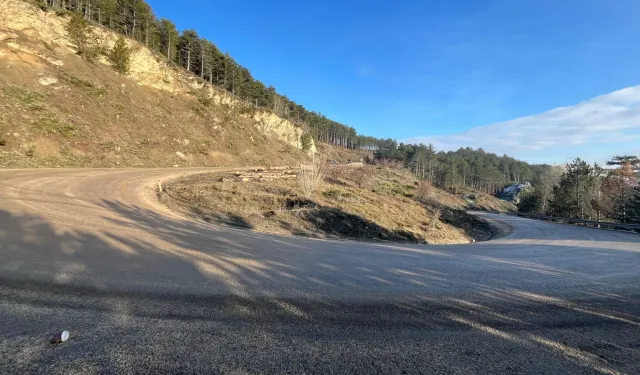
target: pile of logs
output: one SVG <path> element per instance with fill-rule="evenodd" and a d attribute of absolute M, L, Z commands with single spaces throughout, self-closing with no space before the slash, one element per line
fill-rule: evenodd
<path fill-rule="evenodd" d="M 232 174 L 235 176 L 236 181 L 248 182 L 251 181 L 272 181 L 278 179 L 292 179 L 297 177 L 297 172 L 288 166 L 282 166 L 284 167 L 279 167 L 257 168 L 250 171 L 237 171 Z"/>

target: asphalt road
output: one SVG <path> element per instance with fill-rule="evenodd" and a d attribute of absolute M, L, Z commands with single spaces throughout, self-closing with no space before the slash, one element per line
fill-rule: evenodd
<path fill-rule="evenodd" d="M 197 170 L 155 170 L 0 170 L 0 373 L 13 374 L 134 373 L 317 374 L 640 374 L 640 235 L 559 225 L 511 217 L 483 214 L 509 225 L 513 231 L 502 239 L 469 245 L 430 246 L 392 245 L 280 237 L 192 222 L 165 209 L 153 199 L 157 181 Z M 59 329 L 69 329 L 72 338 L 61 346 L 48 344 L 49 333 Z"/>

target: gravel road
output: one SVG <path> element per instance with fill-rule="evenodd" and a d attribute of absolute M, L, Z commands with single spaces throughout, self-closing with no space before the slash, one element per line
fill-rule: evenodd
<path fill-rule="evenodd" d="M 640 235 L 568 226 L 497 215 L 479 214 L 511 227 L 510 234 L 498 240 L 466 245 L 427 246 L 315 240 L 282 237 L 192 222 L 158 204 L 153 191 L 158 181 L 210 169 L 73 170 L 0 170 L 0 374 L 130 374 L 135 373 L 188 374 L 640 374 Z M 49 333 L 59 329 L 70 330 L 70 341 L 60 345 L 48 344 Z"/>

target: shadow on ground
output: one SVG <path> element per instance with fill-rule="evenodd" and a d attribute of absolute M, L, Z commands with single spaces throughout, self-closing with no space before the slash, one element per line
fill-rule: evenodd
<path fill-rule="evenodd" d="M 479 246 L 439 247 L 364 244 L 284 238 L 172 219 L 152 211 L 114 201 L 102 201 L 104 230 L 67 229 L 42 217 L 0 210 L 0 305 L 1 317 L 0 368 L 12 373 L 77 371 L 85 373 L 150 372 L 240 373 L 247 372 L 367 373 L 436 372 L 465 373 L 472 369 L 480 373 L 634 373 L 640 353 L 640 294 L 618 293 L 609 286 L 592 278 L 592 267 L 603 261 L 626 264 L 630 273 L 637 269 L 640 252 L 608 247 L 581 247 L 572 242 L 545 245 L 548 254 L 578 251 L 585 260 L 581 269 L 553 257 L 522 256 L 533 248 L 528 243 L 486 243 Z M 541 292 L 551 280 L 567 287 L 593 282 L 589 291 L 570 299 Z M 67 346 L 53 347 L 46 343 L 46 332 L 68 326 L 76 336 Z M 310 217 L 320 228 L 326 217 Z"/>
<path fill-rule="evenodd" d="M 405 243 L 426 243 L 423 239 L 408 231 L 402 230 L 391 230 L 358 215 L 347 212 L 339 208 L 322 206 L 311 200 L 295 197 L 285 199 L 282 209 L 278 211 L 272 210 L 261 213 L 264 217 L 270 218 L 282 228 L 294 235 L 312 238 L 327 238 L 400 242 Z M 204 220 L 208 222 L 233 226 L 248 229 L 254 228 L 247 218 L 239 215 L 228 212 L 204 211 L 199 205 L 176 196 L 169 196 L 165 194 L 160 198 L 163 202 L 173 209 L 186 214 L 192 217 Z M 294 227 L 291 223 L 281 219 L 282 215 L 293 215 L 298 221 L 303 223 L 303 227 Z"/>

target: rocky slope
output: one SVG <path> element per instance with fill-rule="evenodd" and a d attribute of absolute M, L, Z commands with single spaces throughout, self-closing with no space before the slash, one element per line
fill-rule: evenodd
<path fill-rule="evenodd" d="M 69 18 L 46 12 L 21 0 L 0 0 L 0 122 L 0 167 L 33 166 L 89 166 L 102 167 L 125 166 L 137 167 L 150 166 L 229 165 L 294 163 L 304 157 L 301 147 L 302 129 L 270 112 L 259 111 L 226 92 L 201 81 L 184 71 L 168 65 L 164 58 L 134 41 L 127 41 L 133 52 L 130 74 L 126 77 L 115 73 L 104 59 L 91 64 L 75 54 L 75 48 L 68 38 L 64 27 Z M 104 47 L 111 48 L 118 34 L 95 26 L 95 31 Z"/>

